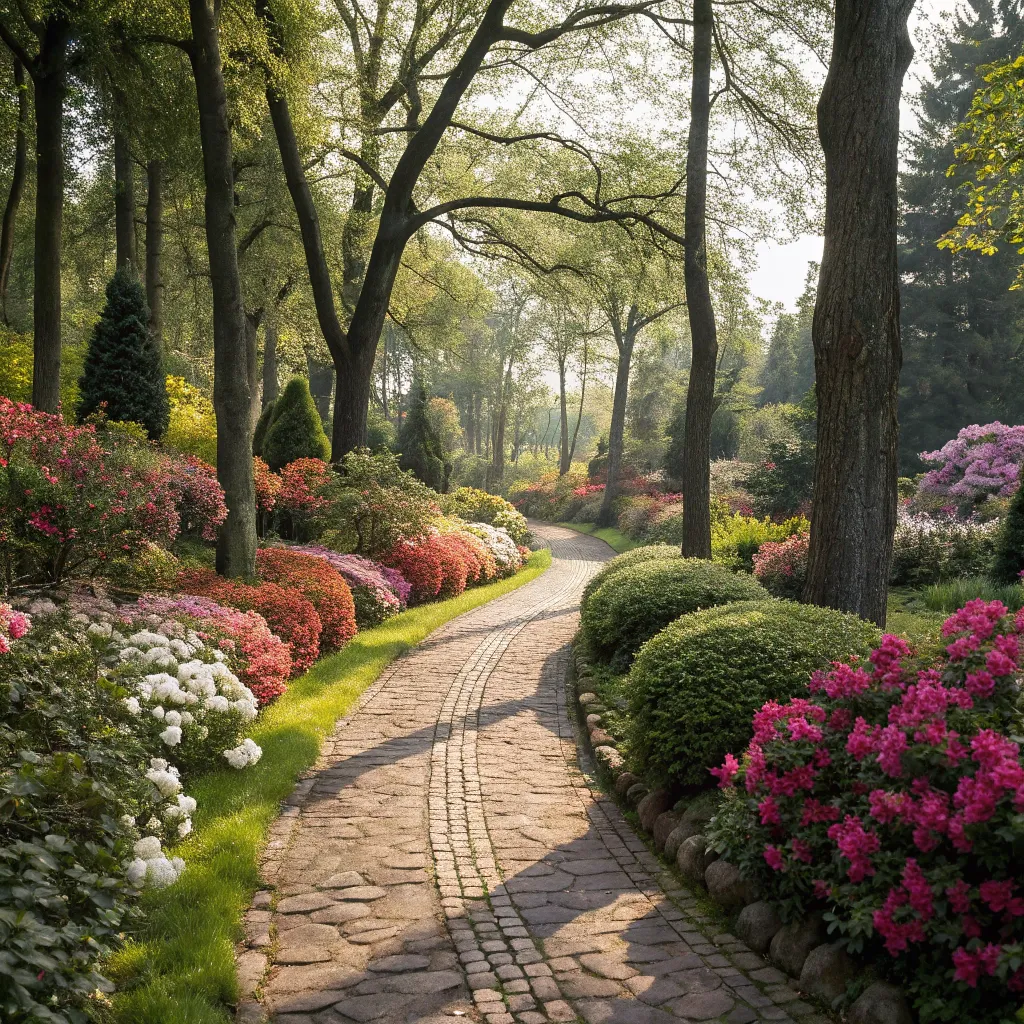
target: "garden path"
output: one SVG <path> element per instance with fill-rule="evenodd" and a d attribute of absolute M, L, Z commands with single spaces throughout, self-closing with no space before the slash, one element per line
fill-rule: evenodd
<path fill-rule="evenodd" d="M 589 757 L 578 746 L 564 687 L 582 585 L 611 553 L 603 542 L 546 523 L 534 528 L 553 548 L 553 567 L 532 583 L 451 622 L 390 667 L 338 727 L 275 827 L 263 869 L 268 884 L 247 916 L 248 947 L 239 958 L 240 979 L 250 998 L 240 1006 L 239 1019 L 260 1020 L 265 1010 L 277 1024 L 446 1023 L 458 1018 L 498 1024 L 585 1020 L 589 1024 L 674 1024 L 679 1021 L 826 1023 L 784 983 L 786 978 L 730 935 L 722 935 L 633 831 L 613 801 L 594 786 Z M 250 1000 L 259 978 L 262 1007 Z"/>

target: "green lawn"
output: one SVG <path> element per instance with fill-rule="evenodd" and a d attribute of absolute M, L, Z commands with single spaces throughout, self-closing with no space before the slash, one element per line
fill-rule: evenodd
<path fill-rule="evenodd" d="M 185 858 L 188 867 L 179 883 L 165 891 L 148 893 L 143 900 L 145 923 L 136 935 L 105 966 L 119 990 L 103 1019 L 114 1024 L 227 1024 L 227 1007 L 236 997 L 234 945 L 241 936 L 241 917 L 258 885 L 258 857 L 269 826 L 299 777 L 315 760 L 324 737 L 389 663 L 452 618 L 523 585 L 540 575 L 552 563 L 549 550 L 533 552 L 526 567 L 515 577 L 468 591 L 456 598 L 406 611 L 379 627 L 358 634 L 342 652 L 324 659 L 292 684 L 286 694 L 256 721 L 252 736 L 264 751 L 257 766 L 241 771 L 216 772 L 186 784 L 186 791 L 198 800 L 195 835 L 174 851 Z"/>
<path fill-rule="evenodd" d="M 640 546 L 637 542 L 631 539 L 615 527 L 597 527 L 593 524 L 585 524 L 562 522 L 557 525 L 582 533 L 596 537 L 604 541 L 618 554 Z"/>

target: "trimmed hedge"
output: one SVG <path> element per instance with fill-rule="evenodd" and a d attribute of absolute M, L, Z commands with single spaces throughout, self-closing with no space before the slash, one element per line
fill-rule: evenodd
<path fill-rule="evenodd" d="M 635 548 L 619 555 L 607 562 L 587 583 L 583 591 L 580 602 L 581 612 L 585 611 L 590 598 L 605 582 L 628 567 L 648 561 L 682 557 L 680 549 L 672 545 L 656 544 Z"/>
<path fill-rule="evenodd" d="M 626 566 L 607 580 L 591 594 L 581 621 L 582 630 L 596 655 L 616 666 L 626 667 L 643 644 L 675 619 L 697 610 L 742 601 L 764 601 L 770 596 L 767 590 L 747 573 L 735 572 L 707 560 L 684 558 L 676 556 Z"/>
<path fill-rule="evenodd" d="M 769 700 L 781 701 L 806 692 L 811 674 L 837 660 L 868 653 L 881 637 L 876 626 L 847 613 L 791 602 L 773 599 L 722 606 L 680 617 L 641 648 L 628 679 L 631 722 L 630 750 L 634 769 L 669 784 L 702 787 L 712 782 L 708 769 L 721 765 L 727 752 L 744 749 L 752 736 L 752 716 Z"/>

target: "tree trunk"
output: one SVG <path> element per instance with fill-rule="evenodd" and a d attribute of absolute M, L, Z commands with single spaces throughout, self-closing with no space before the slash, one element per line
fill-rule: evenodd
<path fill-rule="evenodd" d="M 588 366 L 588 343 L 586 339 L 584 341 L 582 370 L 581 379 L 581 390 L 580 401 L 577 418 L 568 452 L 568 466 L 570 469 L 574 456 L 584 409 L 586 387 Z"/>
<path fill-rule="evenodd" d="M 245 313 L 246 339 L 246 373 L 249 390 L 249 429 L 251 438 L 261 411 L 260 388 L 261 384 L 258 351 L 258 329 L 263 320 L 263 308 Z"/>
<path fill-rule="evenodd" d="M 193 40 L 189 50 L 197 95 L 206 192 L 205 215 L 213 305 L 214 361 L 214 405 L 217 422 L 218 477 L 225 493 L 229 516 L 220 532 L 217 551 L 217 570 L 228 577 L 254 576 L 256 544 L 255 498 L 250 426 L 250 384 L 247 372 L 246 324 L 237 259 L 231 131 L 216 22 L 207 0 L 188 0 Z"/>
<path fill-rule="evenodd" d="M 883 626 L 897 505 L 897 394 L 901 357 L 898 272 L 896 255 L 899 106 L 903 78 L 913 53 L 906 25 L 914 0 L 837 0 L 831 64 L 818 107 L 818 128 L 826 163 L 825 243 L 813 322 L 818 414 L 818 439 L 806 598 L 809 602 L 856 613 Z"/>
<path fill-rule="evenodd" d="M 163 321 L 162 310 L 164 287 L 162 276 L 163 230 L 163 169 L 161 160 L 151 160 L 147 166 L 146 245 L 146 267 L 145 280 L 147 301 L 150 311 L 150 333 L 158 350 L 163 352 Z"/>
<path fill-rule="evenodd" d="M 138 268 L 136 258 L 134 170 L 127 137 L 123 130 L 115 128 L 113 141 L 114 155 L 115 194 L 114 198 L 115 216 L 116 268 L 131 267 L 137 274 Z"/>
<path fill-rule="evenodd" d="M 692 350 L 690 374 L 688 381 L 682 478 L 684 497 L 683 554 L 689 557 L 711 558 L 710 499 L 710 446 L 717 359 L 717 335 L 707 269 L 706 234 L 707 160 L 710 113 L 710 85 L 713 18 L 711 0 L 694 0 L 694 30 L 690 120 L 688 137 L 684 221 L 685 251 L 684 276 Z"/>
<path fill-rule="evenodd" d="M 14 159 L 11 183 L 0 232 L 0 302 L 4 323 L 9 325 L 7 302 L 9 278 L 13 254 L 15 222 L 23 193 L 26 176 L 27 154 L 27 140 L 30 112 L 30 101 L 24 66 L 18 58 L 13 57 L 14 79 L 18 97 L 18 118 L 15 139 Z"/>
<path fill-rule="evenodd" d="M 272 315 L 267 315 L 264 320 L 264 353 L 262 373 L 262 407 L 264 408 L 277 399 L 279 391 L 277 356 L 277 346 L 278 336 L 276 318 Z"/>
<path fill-rule="evenodd" d="M 60 403 L 61 336 L 61 285 L 62 219 L 64 200 L 64 165 L 63 126 L 66 89 L 66 54 L 69 33 L 67 23 L 54 15 L 47 20 L 34 73 L 36 118 L 36 203 L 34 269 L 34 357 L 32 403 L 38 410 L 56 412 Z"/>
<path fill-rule="evenodd" d="M 611 422 L 609 432 L 609 441 L 606 482 L 602 503 L 597 522 L 601 526 L 613 526 L 615 522 L 614 504 L 619 492 L 628 386 L 631 360 L 636 336 L 632 329 L 621 331 L 616 329 L 616 341 L 619 354 L 616 371 Z"/>
<path fill-rule="evenodd" d="M 570 466 L 568 418 L 566 386 L 566 357 L 560 356 L 558 360 L 560 432 L 559 439 L 559 475 L 564 476 L 569 470 Z"/>
<path fill-rule="evenodd" d="M 330 407 L 332 391 L 334 387 L 335 377 L 334 364 L 330 362 L 324 363 L 313 357 L 307 351 L 306 356 L 310 391 L 323 423 L 327 424 L 331 411 Z"/>

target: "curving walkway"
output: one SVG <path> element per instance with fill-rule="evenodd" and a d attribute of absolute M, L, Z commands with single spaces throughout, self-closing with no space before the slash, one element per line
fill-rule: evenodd
<path fill-rule="evenodd" d="M 277 1024 L 450 1023 L 457 1018 L 499 1024 L 584 1020 L 590 1024 L 674 1024 L 681 1021 L 826 1023 L 785 984 L 786 978 L 730 935 L 717 935 L 691 895 L 668 874 L 628 825 L 614 803 L 590 785 L 588 757 L 578 752 L 564 687 L 580 589 L 611 552 L 601 541 L 541 523 L 534 528 L 554 549 L 552 569 L 531 583 L 450 623 L 390 668 L 335 730 L 311 776 L 300 784 L 273 833 L 263 870 L 269 888 L 258 894 L 246 922 L 248 947 L 238 958 L 242 987 L 250 993 L 257 984 L 262 1005 Z M 244 1001 L 239 1017 L 258 1021 L 259 1007 Z"/>

